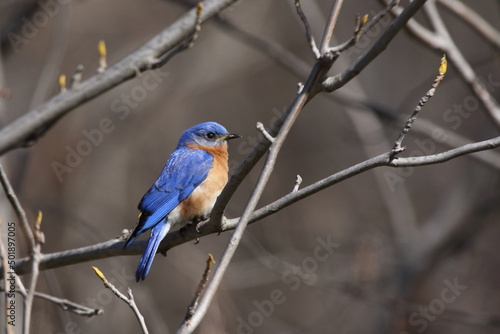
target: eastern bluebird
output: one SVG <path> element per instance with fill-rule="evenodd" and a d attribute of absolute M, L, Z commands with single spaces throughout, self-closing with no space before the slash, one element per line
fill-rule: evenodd
<path fill-rule="evenodd" d="M 209 217 L 216 200 L 228 181 L 228 160 L 227 141 L 241 136 L 229 133 L 223 126 L 214 122 L 205 122 L 197 125 L 183 132 L 176 149 L 170 156 L 158 178 L 151 188 L 143 197 L 137 208 L 141 211 L 138 223 L 126 243 L 125 248 L 146 231 L 151 229 L 151 234 L 146 248 L 140 260 L 136 273 L 136 280 L 144 280 L 149 271 L 160 243 L 173 226 L 183 226 L 190 222 L 203 220 Z"/>

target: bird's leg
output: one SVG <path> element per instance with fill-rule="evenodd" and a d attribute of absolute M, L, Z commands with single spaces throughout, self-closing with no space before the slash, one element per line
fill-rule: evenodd
<path fill-rule="evenodd" d="M 195 224 L 195 229 L 197 233 L 200 233 L 199 226 L 200 228 L 201 223 L 209 219 L 209 217 L 208 217 L 198 216 L 200 217 L 195 217 L 191 223 L 194 224 Z M 196 238 L 196 240 L 195 244 L 198 244 L 199 242 L 199 238 Z"/>
<path fill-rule="evenodd" d="M 202 222 L 206 219 L 203 217 L 197 217 L 192 221 L 192 225 L 193 224 L 195 225 L 195 229 L 197 233 L 200 233 L 199 229 L 201 222 Z"/>
<path fill-rule="evenodd" d="M 199 225 L 202 220 L 202 218 L 200 217 L 195 217 L 191 223 L 191 224 L 195 226 L 195 229 L 197 233 L 200 233 L 199 229 Z M 195 241 L 195 244 L 198 244 L 200 241 L 198 237 L 197 237 Z"/>

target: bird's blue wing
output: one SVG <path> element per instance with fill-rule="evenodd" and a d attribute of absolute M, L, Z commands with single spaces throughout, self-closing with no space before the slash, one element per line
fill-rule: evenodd
<path fill-rule="evenodd" d="M 177 149 L 170 157 L 157 180 L 151 188 L 143 197 L 138 207 L 142 214 L 136 227 L 126 244 L 126 246 L 147 230 L 155 226 L 179 204 L 193 192 L 195 188 L 205 180 L 212 166 L 213 160 L 213 156 L 204 150 Z"/>

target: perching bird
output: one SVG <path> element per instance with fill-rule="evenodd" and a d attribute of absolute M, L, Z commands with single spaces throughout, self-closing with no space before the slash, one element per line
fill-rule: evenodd
<path fill-rule="evenodd" d="M 223 126 L 214 122 L 205 122 L 197 125 L 183 132 L 176 149 L 170 156 L 157 180 L 150 189 L 143 197 L 137 208 L 141 211 L 138 223 L 124 246 L 126 247 L 147 230 L 151 229 L 151 234 L 146 248 L 140 260 L 136 273 L 136 280 L 144 280 L 149 271 L 155 255 L 162 240 L 173 226 L 183 226 L 194 221 L 200 221 L 208 218 L 217 198 L 225 186 L 228 180 L 228 160 L 227 141 L 241 136 L 229 133 Z"/>

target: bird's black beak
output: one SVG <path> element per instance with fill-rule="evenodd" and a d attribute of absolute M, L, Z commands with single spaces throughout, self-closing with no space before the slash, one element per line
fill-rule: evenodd
<path fill-rule="evenodd" d="M 236 134 L 228 134 L 225 139 L 228 140 L 240 138 L 243 136 Z"/>

